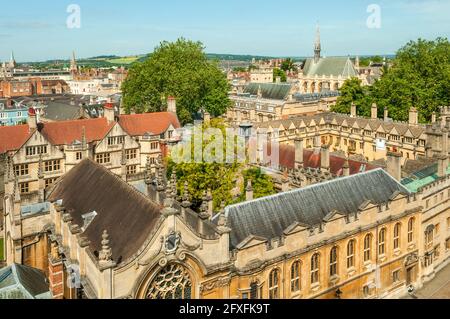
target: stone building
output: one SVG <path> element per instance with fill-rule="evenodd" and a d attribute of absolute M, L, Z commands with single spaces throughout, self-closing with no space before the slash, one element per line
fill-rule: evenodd
<path fill-rule="evenodd" d="M 230 123 L 239 124 L 244 121 L 252 123 L 259 123 L 268 121 L 285 119 L 292 116 L 307 115 L 313 115 L 328 110 L 331 105 L 335 103 L 338 94 L 328 94 L 304 95 L 298 94 L 296 85 L 292 83 L 286 84 L 280 83 L 264 84 L 248 84 L 241 93 L 231 94 L 230 98 L 232 105 L 228 110 L 225 116 Z"/>
<path fill-rule="evenodd" d="M 163 167 L 158 160 L 155 175 L 148 165 L 145 188 L 132 186 L 97 162 L 85 159 L 56 183 L 46 195 L 46 209 L 24 212 L 16 182 L 9 180 L 5 200 L 6 257 L 8 264 L 34 262 L 31 266 L 45 270 L 50 280 L 50 288 L 55 298 L 148 298 L 152 299 L 191 298 L 199 299 L 220 298 L 230 299 L 287 298 L 390 298 L 406 294 L 408 285 L 418 288 L 448 261 L 450 250 L 441 246 L 450 237 L 448 201 L 450 197 L 448 176 L 441 177 L 414 194 L 380 168 L 374 170 L 227 207 L 222 207 L 219 212 L 213 212 L 210 195 L 205 197 L 199 214 L 190 209 L 189 194 L 186 187 L 180 192 L 175 191 L 176 173 L 165 182 Z M 40 246 L 34 252 L 34 258 L 27 258 L 24 247 Z M 72 272 L 74 287 L 66 287 L 67 277 Z M 57 276 L 63 271 L 64 277 Z"/>
<path fill-rule="evenodd" d="M 317 27 L 316 41 L 314 47 L 314 57 L 306 59 L 302 70 L 299 71 L 298 77 L 300 92 L 303 93 L 318 93 L 332 91 L 338 91 L 342 86 L 346 80 L 356 77 L 365 80 L 364 76 L 359 74 L 359 72 L 357 68 L 349 57 L 321 57 L 322 48 L 320 38 L 320 29 Z M 367 84 L 366 81 L 363 81 L 363 84 Z"/>
<path fill-rule="evenodd" d="M 0 127 L 0 151 L 2 162 L 8 168 L 1 174 L 0 178 L 16 178 L 22 201 L 27 204 L 42 202 L 42 192 L 58 179 L 84 159 L 89 158 L 103 165 L 116 174 L 129 179 L 141 179 L 148 160 L 153 163 L 161 153 L 167 154 L 167 145 L 175 136 L 175 130 L 180 127 L 177 117 L 174 113 L 168 112 L 133 115 L 116 115 L 113 106 L 106 103 L 103 117 L 92 119 L 41 123 L 37 121 L 35 109 L 29 109 L 28 124 L 8 127 Z"/>
<path fill-rule="evenodd" d="M 423 157 L 431 157 L 439 155 L 444 147 L 448 151 L 448 132 L 450 128 L 450 118 L 446 112 L 447 108 L 442 108 L 440 119 L 438 122 L 437 113 L 434 117 L 434 123 L 430 125 L 423 125 L 418 123 L 417 109 L 410 109 L 409 122 L 397 122 L 389 119 L 387 111 L 384 112 L 384 120 L 377 117 L 378 112 L 377 105 L 372 105 L 372 118 L 367 118 L 356 116 L 356 107 L 352 107 L 352 114 L 348 115 L 326 112 L 311 116 L 303 116 L 293 117 L 283 120 L 277 120 L 254 124 L 255 131 L 266 132 L 270 140 L 277 140 L 280 144 L 293 145 L 296 138 L 303 139 L 304 149 L 313 149 L 315 137 L 319 136 L 320 145 L 329 145 L 331 152 L 340 151 L 351 156 L 359 156 L 368 161 L 384 160 L 389 151 L 400 153 L 403 165 L 407 160 L 413 160 Z"/>

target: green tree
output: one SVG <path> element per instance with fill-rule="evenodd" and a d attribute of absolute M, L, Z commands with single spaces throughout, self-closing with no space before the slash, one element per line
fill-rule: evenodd
<path fill-rule="evenodd" d="M 365 116 L 370 116 L 371 105 L 372 100 L 369 87 L 363 87 L 361 79 L 355 78 L 351 78 L 344 83 L 340 90 L 340 95 L 337 100 L 336 105 L 331 107 L 331 112 L 350 114 L 352 102 L 356 104 L 358 115 Z"/>
<path fill-rule="evenodd" d="M 405 121 L 408 119 L 408 112 L 411 107 L 416 107 L 419 112 L 421 122 L 429 121 L 433 112 L 438 111 L 438 107 L 444 105 L 449 105 L 450 101 L 450 44 L 448 40 L 443 38 L 438 38 L 434 41 L 429 41 L 421 39 L 417 41 L 411 41 L 398 51 L 392 66 L 373 87 L 373 94 L 378 103 L 381 107 L 387 107 L 391 116 L 395 119 Z"/>
<path fill-rule="evenodd" d="M 274 82 L 275 82 L 277 77 L 279 77 L 281 78 L 281 82 L 285 82 L 287 81 L 287 77 L 286 74 L 283 70 L 276 68 L 274 68 L 273 73 Z"/>
<path fill-rule="evenodd" d="M 228 98 L 229 86 L 225 75 L 219 68 L 217 62 L 208 60 L 204 52 L 203 43 L 190 41 L 182 38 L 174 42 L 162 42 L 145 62 L 137 62 L 130 67 L 128 78 L 122 85 L 124 107 L 127 113 L 133 111 L 137 113 L 165 111 L 167 107 L 167 98 L 174 95 L 177 99 L 177 110 L 180 121 L 184 124 L 192 122 L 195 113 L 204 108 L 214 116 L 221 116 L 231 104 Z"/>
<path fill-rule="evenodd" d="M 284 72 L 291 71 L 296 71 L 297 69 L 294 64 L 294 62 L 291 58 L 287 58 L 289 59 L 284 60 L 281 65 L 281 70 L 286 71 Z"/>
<path fill-rule="evenodd" d="M 253 183 L 255 198 L 270 195 L 275 193 L 274 186 L 270 176 L 266 175 L 258 169 L 248 169 L 244 163 L 197 163 L 193 162 L 185 163 L 175 163 L 170 157 L 168 160 L 168 176 L 170 176 L 175 168 L 177 175 L 177 187 L 179 194 L 182 194 L 185 182 L 188 181 L 188 188 L 192 201 L 194 210 L 198 210 L 202 202 L 202 197 L 205 191 L 210 189 L 213 196 L 215 209 L 217 210 L 223 201 L 227 205 L 240 202 L 245 200 L 245 195 L 237 198 L 233 198 L 232 190 L 236 188 L 240 176 L 244 176 L 244 180 L 240 184 L 240 194 L 244 194 L 244 189 L 249 178 L 251 178 Z M 225 135 L 226 124 L 222 120 L 216 119 L 211 121 L 211 127 L 220 129 Z M 209 143 L 203 140 L 203 150 L 207 147 Z M 223 145 L 225 155 L 226 145 Z M 203 129 L 207 128 L 204 124 Z"/>

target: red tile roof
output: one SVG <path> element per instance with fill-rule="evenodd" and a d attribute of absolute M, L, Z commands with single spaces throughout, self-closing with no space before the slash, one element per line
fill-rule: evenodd
<path fill-rule="evenodd" d="M 287 145 L 280 145 L 279 153 L 280 159 L 280 166 L 285 168 L 294 169 L 295 165 L 295 147 Z M 319 150 L 315 151 L 315 150 L 304 149 L 304 168 L 314 168 L 316 169 L 321 167 L 321 155 Z M 343 167 L 345 163 L 345 159 L 341 157 L 334 155 L 330 155 L 330 172 L 334 175 L 340 176 L 343 175 Z M 365 171 L 374 170 L 376 167 L 367 163 L 360 162 L 349 159 L 350 173 L 352 175 L 359 173 L 365 164 Z"/>
<path fill-rule="evenodd" d="M 48 140 L 52 145 L 69 145 L 76 141 L 81 141 L 84 127 L 87 142 L 89 143 L 103 139 L 111 129 L 115 123 L 108 123 L 105 117 L 104 118 L 90 119 L 66 121 L 43 123 L 39 123 L 39 130 Z M 119 123 L 124 130 L 132 136 L 140 136 L 149 133 L 157 135 L 164 133 L 171 124 L 176 128 L 181 127 L 175 114 L 163 112 L 161 113 L 151 113 L 132 115 L 125 115 L 119 116 Z M 28 125 L 20 125 L 18 126 L 10 126 L 0 127 L 0 154 L 9 151 L 17 150 L 27 141 L 30 136 Z"/>
<path fill-rule="evenodd" d="M 106 118 L 98 118 L 96 119 L 90 119 L 66 121 L 54 122 L 40 124 L 41 129 L 40 130 L 43 135 L 48 139 L 51 144 L 56 145 L 69 145 L 76 141 L 81 141 L 84 127 L 87 142 L 90 143 L 96 141 L 102 140 L 111 129 L 115 123 L 108 123 Z"/>
<path fill-rule="evenodd" d="M 168 112 L 161 112 L 159 113 L 148 113 L 132 115 L 123 115 L 119 116 L 119 123 L 126 132 L 132 136 L 142 136 L 148 133 L 154 135 L 158 135 L 164 133 L 168 129 L 171 124 L 176 128 L 180 128 L 180 124 L 176 115 L 172 113 Z"/>
<path fill-rule="evenodd" d="M 10 151 L 16 150 L 20 148 L 29 138 L 31 134 L 30 134 L 28 125 L 19 125 L 15 126 L 0 126 L 0 154 Z"/>

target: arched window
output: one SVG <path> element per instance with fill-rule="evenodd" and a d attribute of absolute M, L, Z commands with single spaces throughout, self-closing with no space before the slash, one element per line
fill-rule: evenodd
<path fill-rule="evenodd" d="M 369 234 L 365 236 L 364 243 L 364 262 L 367 262 L 371 260 L 372 258 L 371 247 L 372 249 L 372 236 L 373 235 Z"/>
<path fill-rule="evenodd" d="M 300 290 L 301 289 L 300 280 L 300 270 L 301 265 L 300 261 L 297 261 L 293 263 L 291 267 L 291 292 L 296 292 Z"/>
<path fill-rule="evenodd" d="M 355 240 L 350 240 L 347 246 L 347 267 L 348 269 L 354 267 L 355 265 L 355 257 L 354 259 L 355 253 Z"/>
<path fill-rule="evenodd" d="M 318 253 L 317 253 L 313 255 L 311 259 L 311 284 L 314 284 L 319 282 L 319 259 L 320 257 Z"/>
<path fill-rule="evenodd" d="M 386 252 L 386 229 L 384 228 L 380 230 L 379 237 L 379 241 L 378 245 L 379 255 L 384 255 Z"/>
<path fill-rule="evenodd" d="M 269 299 L 278 299 L 279 297 L 279 273 L 278 269 L 275 269 L 270 273 L 269 278 Z"/>
<path fill-rule="evenodd" d="M 401 225 L 402 224 L 398 223 L 394 226 L 394 249 L 399 249 L 400 247 L 400 241 Z"/>
<path fill-rule="evenodd" d="M 250 286 L 250 299 L 254 300 L 257 299 L 258 299 L 258 284 L 257 282 L 253 282 Z"/>
<path fill-rule="evenodd" d="M 335 276 L 337 275 L 338 259 L 338 251 L 337 247 L 333 247 L 330 252 L 330 276 Z"/>
<path fill-rule="evenodd" d="M 415 222 L 414 218 L 411 218 L 408 223 L 408 243 L 412 243 L 414 239 L 414 226 Z"/>
<path fill-rule="evenodd" d="M 159 272 L 151 284 L 146 294 L 146 299 L 192 299 L 192 283 L 189 274 L 185 268 L 177 264 L 170 264 Z"/>

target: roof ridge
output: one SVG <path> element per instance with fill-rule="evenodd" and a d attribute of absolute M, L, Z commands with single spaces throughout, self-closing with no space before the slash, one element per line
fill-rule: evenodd
<path fill-rule="evenodd" d="M 306 187 L 299 188 L 285 192 L 282 192 L 277 194 L 259 198 L 254 200 L 236 204 L 231 205 L 226 208 L 227 212 L 231 208 L 235 208 L 239 207 L 246 206 L 252 203 L 261 202 L 261 201 L 280 197 L 287 194 L 295 194 L 299 193 L 326 185 L 340 182 L 340 181 L 358 177 L 366 175 L 371 175 L 381 171 L 390 178 L 395 181 L 395 183 L 401 186 L 406 192 L 410 193 L 405 186 L 400 183 L 381 168 L 375 168 L 375 169 L 357 174 L 338 178 L 320 183 L 306 186 Z"/>

